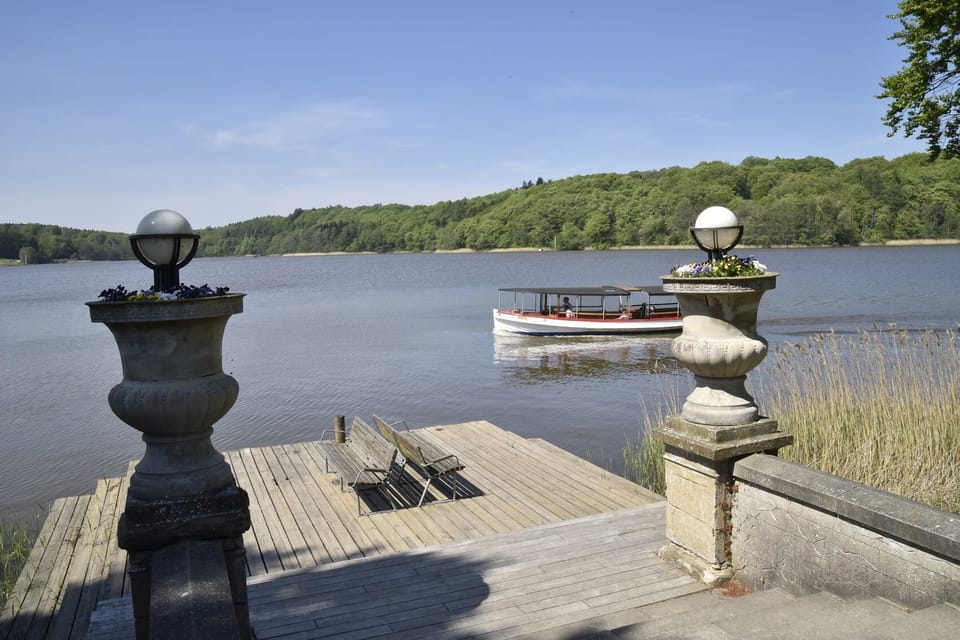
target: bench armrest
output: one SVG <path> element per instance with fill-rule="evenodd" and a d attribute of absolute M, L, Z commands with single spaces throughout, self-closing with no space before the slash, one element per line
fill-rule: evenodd
<path fill-rule="evenodd" d="M 389 472 L 385 470 L 377 468 L 364 468 L 357 472 L 354 482 L 354 484 L 359 484 L 359 481 L 362 474 L 367 473 L 372 473 L 381 475 L 386 478 L 390 477 L 389 476 Z"/>
<path fill-rule="evenodd" d="M 335 434 L 335 430 L 325 429 L 327 430 L 322 431 L 320 438 L 321 441 L 323 441 L 326 433 L 331 433 Z"/>
<path fill-rule="evenodd" d="M 456 460 L 457 465 L 460 466 L 459 460 L 456 454 L 448 454 L 432 460 L 427 460 L 422 451 L 418 445 L 417 449 L 421 459 L 424 465 L 431 465 L 450 459 Z"/>

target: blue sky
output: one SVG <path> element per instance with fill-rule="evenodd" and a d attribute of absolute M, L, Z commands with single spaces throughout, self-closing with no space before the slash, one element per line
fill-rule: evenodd
<path fill-rule="evenodd" d="M 897 29 L 895 0 L 616 1 L 304 1 L 76 2 L 5 0 L 0 4 L 0 222 L 34 222 L 128 232 L 151 210 L 168 207 L 184 214 L 196 229 L 317 206 L 387 203 L 425 204 L 501 191 L 530 179 L 687 166 L 714 159 L 737 164 L 747 157 L 827 157 L 840 164 L 859 157 L 894 157 L 924 149 L 915 139 L 889 138 L 881 120 L 887 104 L 875 98 L 881 77 L 898 71 L 907 53 L 887 38 Z"/>

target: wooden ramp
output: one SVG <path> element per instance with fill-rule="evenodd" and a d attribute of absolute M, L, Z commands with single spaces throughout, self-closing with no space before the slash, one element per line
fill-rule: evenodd
<path fill-rule="evenodd" d="M 657 503 L 478 539 L 250 578 L 249 583 L 251 622 L 259 639 L 369 638 L 386 639 L 516 638 L 534 634 L 544 638 L 585 638 L 587 634 L 632 623 L 644 607 L 707 590 L 699 581 L 657 559 L 656 552 L 665 542 L 665 504 Z M 127 598 L 104 603 L 93 615 L 89 640 L 119 640 L 131 637 L 133 621 L 131 604 Z"/>
<path fill-rule="evenodd" d="M 244 536 L 251 582 L 264 575 L 482 538 L 659 502 L 660 498 L 644 489 L 544 441 L 523 438 L 483 420 L 417 430 L 440 447 L 458 455 L 467 468 L 459 475 L 462 497 L 454 502 L 443 502 L 450 489 L 437 482 L 425 507 L 390 510 L 387 499 L 372 493 L 364 507 L 374 514 L 358 517 L 353 492 L 341 492 L 335 476 L 325 473 L 318 446 L 310 442 L 239 450 L 226 453 L 240 486 L 250 494 L 252 528 Z M 125 572 L 126 553 L 116 547 L 116 522 L 125 500 L 127 479 L 101 480 L 94 495 L 60 499 L 51 508 L 44 528 L 12 595 L 0 615 L 0 640 L 43 638 L 85 638 L 90 615 L 98 602 L 129 596 Z M 410 496 L 419 496 L 418 486 L 410 485 Z"/>

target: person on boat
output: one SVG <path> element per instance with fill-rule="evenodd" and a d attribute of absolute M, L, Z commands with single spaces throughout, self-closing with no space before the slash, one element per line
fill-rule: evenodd
<path fill-rule="evenodd" d="M 563 302 L 561 306 L 561 310 L 565 313 L 566 317 L 573 317 L 575 314 L 569 299 L 566 295 L 563 299 Z"/>

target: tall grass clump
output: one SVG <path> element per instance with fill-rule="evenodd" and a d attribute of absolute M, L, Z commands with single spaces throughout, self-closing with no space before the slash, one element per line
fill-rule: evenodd
<path fill-rule="evenodd" d="M 635 441 L 627 443 L 623 453 L 625 477 L 630 480 L 660 495 L 666 495 L 665 473 L 663 456 L 665 448 L 663 442 L 652 435 L 653 429 L 663 423 L 667 416 L 679 414 L 682 401 L 679 389 L 675 388 L 663 391 L 659 399 L 660 403 L 655 407 L 645 407 L 642 429 Z"/>
<path fill-rule="evenodd" d="M 782 344 L 757 373 L 766 388 L 769 412 L 778 419 L 781 429 L 794 435 L 795 444 L 780 451 L 781 457 L 960 514 L 960 339 L 954 330 L 911 332 L 892 329 L 848 335 L 820 334 L 811 337 L 805 344 Z"/>
<path fill-rule="evenodd" d="M 626 478 L 660 495 L 666 495 L 664 462 L 663 458 L 664 450 L 663 442 L 651 436 L 651 431 L 655 425 L 645 422 L 644 428 L 635 442 L 628 442 L 624 450 L 625 474 Z"/>
<path fill-rule="evenodd" d="M 29 528 L 16 523 L 0 521 L 0 609 L 2 609 L 16 582 L 21 570 L 31 551 L 35 535 Z"/>

